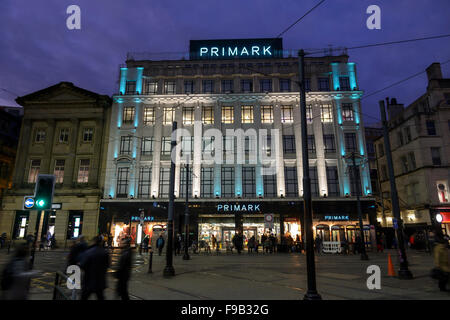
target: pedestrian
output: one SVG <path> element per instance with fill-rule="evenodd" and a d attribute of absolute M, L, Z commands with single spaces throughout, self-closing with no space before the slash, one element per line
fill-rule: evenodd
<path fill-rule="evenodd" d="M 107 242 L 108 248 L 109 249 L 111 250 L 112 248 L 113 238 L 111 234 L 112 233 L 109 233 L 107 238 Z"/>
<path fill-rule="evenodd" d="M 320 255 L 322 251 L 322 240 L 320 234 L 317 234 L 315 241 L 315 245 L 317 252 L 318 255 Z"/>
<path fill-rule="evenodd" d="M 80 264 L 81 269 L 84 271 L 84 277 L 82 283 L 82 293 L 81 300 L 87 300 L 92 293 L 96 294 L 98 300 L 104 300 L 103 290 L 107 287 L 106 278 L 106 274 L 107 270 L 110 265 L 109 253 L 103 248 L 103 236 L 98 236 L 93 239 L 94 243 L 91 247 L 82 254 Z"/>
<path fill-rule="evenodd" d="M 267 238 L 266 234 L 264 232 L 261 237 L 261 243 L 263 247 L 263 254 L 264 252 L 266 247 L 265 245 Z"/>
<path fill-rule="evenodd" d="M 342 250 L 341 252 L 345 255 L 347 255 L 349 250 L 348 243 L 347 239 L 344 237 L 346 236 L 344 236 L 341 241 L 341 246 Z"/>
<path fill-rule="evenodd" d="M 1 248 L 3 248 L 6 242 L 7 236 L 7 235 L 5 232 L 1 234 L 0 239 Z"/>
<path fill-rule="evenodd" d="M 69 254 L 67 258 L 68 265 L 79 265 L 81 258 L 82 254 L 88 249 L 88 246 L 83 235 L 80 235 L 76 240 L 74 244 L 71 248 Z"/>
<path fill-rule="evenodd" d="M 355 241 L 355 255 L 357 252 L 357 254 L 361 253 L 362 249 L 362 244 L 361 237 L 358 235 L 357 234 Z"/>
<path fill-rule="evenodd" d="M 252 253 L 255 246 L 255 236 L 253 235 L 249 240 L 247 245 L 248 249 L 248 253 Z"/>
<path fill-rule="evenodd" d="M 438 284 L 440 291 L 450 291 L 446 287 L 449 280 L 450 270 L 450 254 L 448 246 L 448 241 L 441 235 L 436 234 L 435 239 L 436 244 L 433 251 L 434 255 L 434 259 L 435 267 L 433 270 L 435 274 L 433 278 L 438 279 Z"/>
<path fill-rule="evenodd" d="M 3 299 L 6 300 L 27 300 L 30 286 L 31 277 L 38 273 L 30 270 L 29 259 L 29 247 L 25 244 L 20 244 L 17 248 L 13 257 L 6 265 L 2 273 L 1 283 Z"/>
<path fill-rule="evenodd" d="M 214 233 L 211 237 L 211 241 L 213 250 L 215 250 L 215 249 L 217 246 L 217 240 L 214 235 Z"/>
<path fill-rule="evenodd" d="M 162 234 L 160 234 L 160 235 L 156 242 L 156 246 L 158 250 L 158 255 L 161 256 L 162 251 L 164 247 L 165 241 Z"/>
<path fill-rule="evenodd" d="M 412 249 L 416 248 L 415 247 L 415 233 L 413 234 L 409 237 L 409 247 Z"/>
<path fill-rule="evenodd" d="M 149 235 L 146 234 L 143 240 L 143 249 L 144 253 L 148 253 L 149 247 L 149 239 L 150 241 Z"/>
<path fill-rule="evenodd" d="M 132 253 L 130 245 L 130 239 L 124 239 L 122 242 L 122 250 L 121 255 L 119 259 L 118 267 L 117 271 L 115 275 L 117 279 L 117 285 L 116 290 L 117 294 L 122 300 L 126 301 L 130 300 L 128 292 L 128 282 L 130 278 L 131 273 L 132 257 Z"/>
<path fill-rule="evenodd" d="M 233 244 L 236 249 L 239 255 L 241 252 L 242 248 L 241 244 L 241 240 L 239 232 L 236 232 L 232 239 Z"/>
<path fill-rule="evenodd" d="M 175 241 L 175 255 L 180 254 L 181 248 L 182 237 L 181 236 L 179 233 L 177 233 Z"/>

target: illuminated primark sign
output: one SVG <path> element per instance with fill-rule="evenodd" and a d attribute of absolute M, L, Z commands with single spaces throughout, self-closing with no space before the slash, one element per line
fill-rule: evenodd
<path fill-rule="evenodd" d="M 283 56 L 282 49 L 282 38 L 264 38 L 260 39 L 240 39 L 218 40 L 190 40 L 190 60 L 197 60 L 224 59 L 245 58 L 255 59 L 260 58 L 280 58 Z"/>
<path fill-rule="evenodd" d="M 260 204 L 218 204 L 217 207 L 217 211 L 220 212 L 260 212 Z"/>

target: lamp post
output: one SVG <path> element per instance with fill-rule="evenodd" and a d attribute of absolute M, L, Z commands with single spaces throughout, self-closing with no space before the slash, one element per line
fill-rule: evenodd
<path fill-rule="evenodd" d="M 353 184 L 357 199 L 357 210 L 359 222 L 360 230 L 360 236 L 362 243 L 360 250 L 361 248 L 361 260 L 369 260 L 368 256 L 366 252 L 365 244 L 365 240 L 363 226 L 360 198 L 358 185 L 359 187 L 361 183 L 360 180 L 359 169 L 357 169 L 356 164 L 356 158 L 357 156 L 360 160 L 360 155 L 356 156 L 355 152 L 351 152 L 350 154 L 346 156 L 347 159 L 351 159 L 352 165 Z"/>
<path fill-rule="evenodd" d="M 163 277 L 170 277 L 175 275 L 175 271 L 173 265 L 173 249 L 174 227 L 174 194 L 175 172 L 175 159 L 174 152 L 176 144 L 176 135 L 177 123 L 175 120 L 172 125 L 171 144 L 171 161 L 169 181 L 169 200 L 168 211 L 167 234 L 167 238 L 166 261 L 166 266 L 163 272 Z"/>
<path fill-rule="evenodd" d="M 189 157 L 187 157 L 186 168 L 186 188 L 185 209 L 185 240 L 184 249 L 183 260 L 189 260 L 190 258 L 188 251 L 189 237 L 189 209 L 188 205 L 189 199 Z"/>
<path fill-rule="evenodd" d="M 307 133 L 306 108 L 305 80 L 304 67 L 304 58 L 305 54 L 304 50 L 299 50 L 299 58 L 300 102 L 301 124 L 302 152 L 303 174 L 303 190 L 304 212 L 305 233 L 306 249 L 307 271 L 307 284 L 308 288 L 304 298 L 306 300 L 321 300 L 321 297 L 318 293 L 316 287 L 315 260 L 314 257 L 314 248 L 312 226 L 312 200 L 310 179 L 309 172 L 309 161 L 308 154 Z"/>

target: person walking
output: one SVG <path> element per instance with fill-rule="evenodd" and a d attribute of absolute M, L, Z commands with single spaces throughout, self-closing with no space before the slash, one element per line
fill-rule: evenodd
<path fill-rule="evenodd" d="M 255 236 L 253 235 L 249 240 L 247 245 L 248 247 L 248 252 L 249 254 L 252 253 L 255 246 Z"/>
<path fill-rule="evenodd" d="M 94 238 L 94 245 L 84 252 L 81 257 L 80 266 L 84 272 L 81 300 L 87 300 L 92 293 L 96 294 L 98 300 L 104 300 L 103 290 L 107 287 L 106 278 L 106 274 L 107 270 L 110 265 L 109 253 L 103 248 L 103 236 L 98 236 Z"/>
<path fill-rule="evenodd" d="M 30 269 L 28 258 L 29 258 L 29 247 L 25 244 L 20 244 L 17 248 L 13 257 L 6 265 L 2 273 L 1 285 L 2 291 L 2 298 L 5 300 L 27 300 L 30 286 L 31 277 L 37 274 L 37 272 Z"/>
<path fill-rule="evenodd" d="M 67 258 L 68 265 L 77 265 L 80 263 L 82 254 L 88 249 L 88 246 L 83 235 L 80 235 L 77 239 L 75 244 L 71 247 L 69 254 Z"/>
<path fill-rule="evenodd" d="M 438 279 L 438 286 L 441 291 L 446 292 L 450 291 L 446 287 L 449 280 L 450 270 L 450 254 L 448 246 L 448 241 L 441 235 L 436 235 L 435 239 L 436 243 L 433 251 L 435 267 L 436 273 L 435 277 Z"/>
<path fill-rule="evenodd" d="M 217 240 L 214 235 L 213 233 L 211 237 L 212 249 L 215 250 L 217 246 Z"/>
<path fill-rule="evenodd" d="M 241 249 L 240 238 L 239 232 L 236 232 L 232 239 L 233 246 L 235 247 L 239 255 L 241 253 Z"/>
<path fill-rule="evenodd" d="M 158 255 L 161 256 L 162 251 L 164 247 L 165 241 L 162 234 L 160 234 L 160 235 L 156 242 L 156 246 L 158 250 Z"/>
<path fill-rule="evenodd" d="M 122 300 L 126 301 L 130 300 L 128 292 L 128 282 L 130 278 L 131 273 L 132 257 L 132 253 L 130 245 L 130 239 L 124 239 L 122 242 L 122 252 L 119 260 L 118 267 L 117 271 L 115 275 L 118 281 L 117 282 L 116 293 Z"/>
<path fill-rule="evenodd" d="M 344 236 L 341 241 L 341 249 L 342 247 L 341 252 L 345 255 L 347 255 L 349 250 L 348 242 L 346 238 L 344 237 L 346 236 Z"/>
<path fill-rule="evenodd" d="M 320 255 L 322 251 L 322 240 L 320 234 L 317 234 L 315 241 L 315 245 L 317 252 L 318 255 Z"/>
<path fill-rule="evenodd" d="M 182 238 L 180 234 L 178 233 L 177 233 L 175 241 L 175 255 L 180 254 L 181 250 L 181 246 Z"/>
<path fill-rule="evenodd" d="M 148 253 L 149 247 L 149 239 L 150 241 L 149 235 L 146 234 L 143 240 L 143 249 L 144 253 Z"/>

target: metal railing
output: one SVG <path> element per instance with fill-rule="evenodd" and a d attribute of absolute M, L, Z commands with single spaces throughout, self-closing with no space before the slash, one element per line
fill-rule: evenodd
<path fill-rule="evenodd" d="M 72 281 L 67 275 L 60 271 L 56 271 L 55 276 L 54 288 L 53 292 L 53 296 L 52 300 L 77 300 L 77 290 L 75 289 L 68 289 L 66 283 L 67 285 L 67 280 Z"/>

